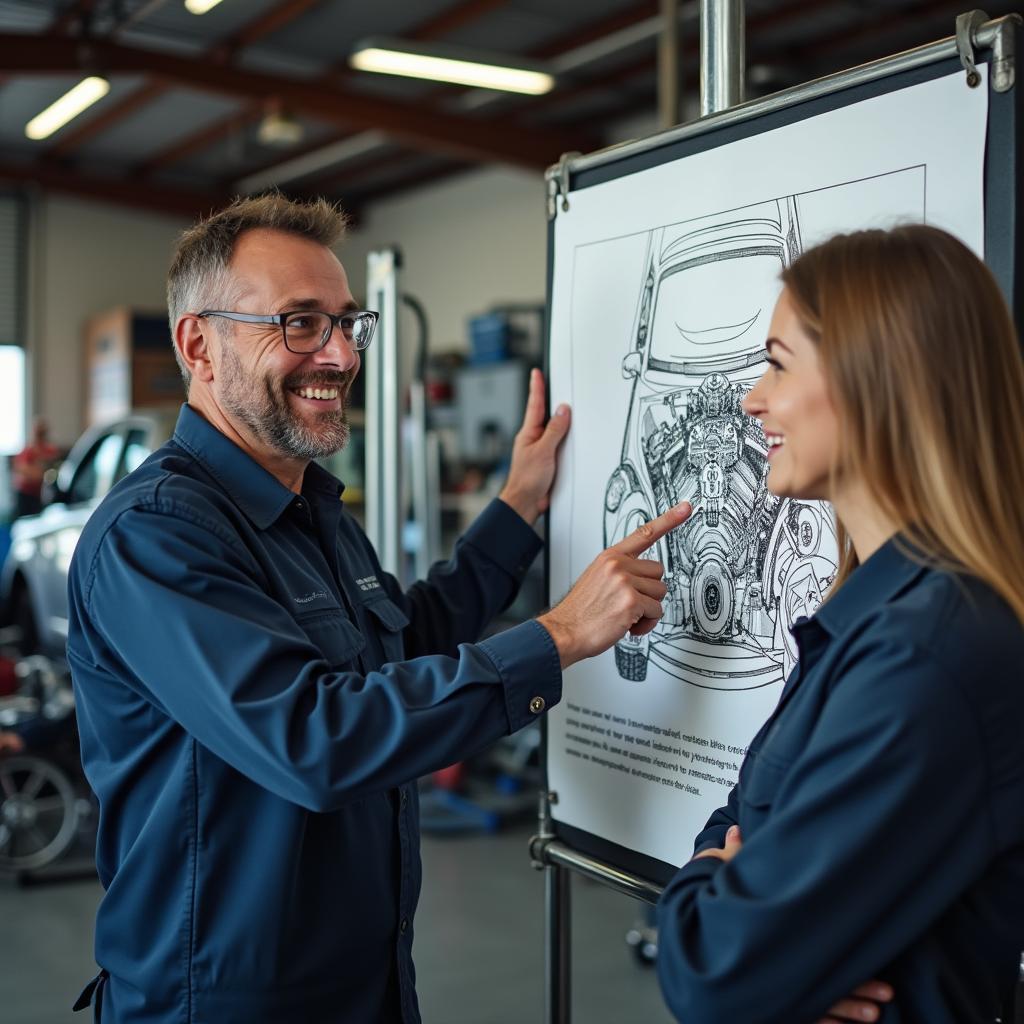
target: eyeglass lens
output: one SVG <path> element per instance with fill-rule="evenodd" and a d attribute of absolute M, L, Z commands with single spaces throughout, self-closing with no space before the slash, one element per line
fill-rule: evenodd
<path fill-rule="evenodd" d="M 325 345 L 332 327 L 332 318 L 323 312 L 298 312 L 291 315 L 284 322 L 286 346 L 296 352 L 313 352 Z M 373 331 L 373 317 L 363 314 L 353 314 L 341 316 L 339 326 L 346 341 L 358 350 L 364 349 L 369 344 Z"/>

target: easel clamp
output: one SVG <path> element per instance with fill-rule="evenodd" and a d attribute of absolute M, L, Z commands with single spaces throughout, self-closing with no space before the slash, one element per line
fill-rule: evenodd
<path fill-rule="evenodd" d="M 955 33 L 957 49 L 961 63 L 965 70 L 967 85 L 971 88 L 977 87 L 981 81 L 981 76 L 976 67 L 975 54 L 975 33 L 990 20 L 987 14 L 983 11 L 976 9 L 957 16 Z"/>

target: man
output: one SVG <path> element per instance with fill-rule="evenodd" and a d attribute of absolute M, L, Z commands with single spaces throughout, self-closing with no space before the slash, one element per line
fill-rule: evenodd
<path fill-rule="evenodd" d="M 58 448 L 50 443 L 48 424 L 42 417 L 35 417 L 32 426 L 32 440 L 12 459 L 12 483 L 15 499 L 14 518 L 37 514 L 42 510 L 41 490 L 46 471 L 55 464 L 60 453 Z"/>
<path fill-rule="evenodd" d="M 405 593 L 381 569 L 367 539 L 342 507 L 340 483 L 311 461 L 341 448 L 348 437 L 345 403 L 376 317 L 358 309 L 331 246 L 340 238 L 344 218 L 326 203 L 299 204 L 271 196 L 240 201 L 184 234 L 168 275 L 169 312 L 176 352 L 189 388 L 173 439 L 110 493 L 86 526 L 71 567 L 68 655 L 75 684 L 84 767 L 101 805 L 96 861 L 106 893 L 98 912 L 95 949 L 102 971 L 76 1004 L 100 1003 L 107 1022 L 418 1022 L 411 951 L 412 921 L 420 883 L 415 778 L 459 760 L 526 724 L 560 699 L 562 667 L 610 647 L 626 630 L 649 631 L 661 615 L 662 566 L 636 557 L 686 515 L 675 509 L 599 557 L 560 605 L 540 618 L 475 644 L 488 621 L 511 600 L 541 543 L 530 526 L 549 501 L 557 450 L 570 425 L 565 407 L 544 425 L 543 381 L 535 373 L 506 488 L 459 542 L 452 559 Z"/>

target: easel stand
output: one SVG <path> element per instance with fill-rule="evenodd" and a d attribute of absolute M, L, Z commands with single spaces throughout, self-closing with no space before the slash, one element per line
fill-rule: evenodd
<path fill-rule="evenodd" d="M 530 840 L 530 856 L 534 867 L 545 872 L 545 947 L 546 1021 L 551 1024 L 571 1021 L 571 872 L 576 872 L 618 892 L 653 905 L 661 895 L 662 887 L 648 880 L 601 861 L 569 846 L 555 836 L 550 810 L 550 794 L 545 791 L 539 795 L 539 833 Z"/>
<path fill-rule="evenodd" d="M 742 102 L 743 88 L 743 0 L 701 0 L 701 119 L 643 139 L 586 155 L 569 153 L 546 173 L 546 198 L 549 222 L 571 210 L 571 189 L 606 173 L 609 165 L 650 165 L 652 151 L 681 146 L 713 131 L 731 130 L 768 115 L 781 116 L 799 105 L 825 100 L 843 91 L 877 87 L 876 83 L 912 72 L 919 76 L 933 64 L 958 62 L 965 74 L 964 88 L 977 88 L 983 81 L 975 62 L 987 59 L 989 70 L 989 124 L 1000 126 L 988 139 L 985 186 L 991 210 L 1013 209 L 1020 198 L 1016 184 L 1023 147 L 1018 132 L 1019 101 L 1014 93 L 1016 46 L 1023 19 L 1017 14 L 991 20 L 980 10 L 958 16 L 955 36 L 746 103 Z M 558 794 L 546 791 L 540 796 L 539 833 L 530 840 L 530 856 L 535 867 L 545 871 L 546 1024 L 571 1024 L 571 977 L 570 872 L 576 872 L 617 891 L 653 905 L 663 891 L 658 884 L 573 848 L 561 838 L 550 808 L 557 803 Z M 985 257 L 1001 286 L 1019 326 L 1024 324 L 1024 277 L 1017 265 L 1015 236 L 1005 217 L 985 215 Z"/>

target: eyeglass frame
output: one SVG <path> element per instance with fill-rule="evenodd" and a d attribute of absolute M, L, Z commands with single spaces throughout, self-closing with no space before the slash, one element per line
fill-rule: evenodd
<path fill-rule="evenodd" d="M 341 321 L 349 317 L 372 316 L 372 322 L 365 345 L 346 341 L 356 351 L 365 351 L 371 342 L 380 316 L 379 312 L 370 310 L 349 310 L 335 315 L 322 310 L 306 309 L 297 309 L 275 314 L 256 314 L 218 310 L 205 310 L 195 314 L 199 318 L 217 316 L 237 322 L 257 324 L 275 324 L 281 329 L 282 339 L 288 351 L 294 354 L 307 355 L 321 351 L 328 343 L 335 329 L 343 331 Z M 316 314 L 328 317 L 332 324 L 324 334 L 318 346 L 312 350 L 297 352 L 288 345 L 286 323 L 288 318 L 300 314 Z"/>

